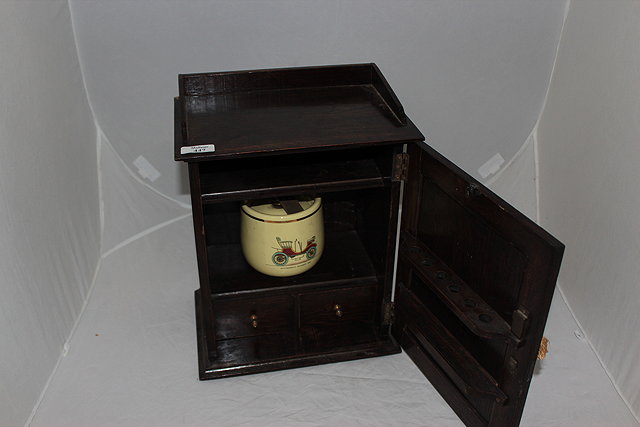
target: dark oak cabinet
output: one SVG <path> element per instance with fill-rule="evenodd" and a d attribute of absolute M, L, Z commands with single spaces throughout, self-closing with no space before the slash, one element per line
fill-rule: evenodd
<path fill-rule="evenodd" d="M 400 103 L 375 64 L 348 65 L 179 75 L 179 96 L 175 100 L 175 159 L 188 162 L 200 286 L 195 295 L 200 379 L 209 379 L 398 353 L 402 347 L 466 425 L 508 426 L 519 423 L 553 293 L 564 245 L 424 143 L 422 134 L 405 115 Z M 243 258 L 240 241 L 240 206 L 244 201 L 299 195 L 323 197 L 325 236 L 324 255 L 312 269 L 295 277 L 271 277 L 253 270 Z"/>

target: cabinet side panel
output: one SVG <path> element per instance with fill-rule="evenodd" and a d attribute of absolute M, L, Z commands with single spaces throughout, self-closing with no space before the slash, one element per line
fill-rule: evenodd
<path fill-rule="evenodd" d="M 215 337 L 213 321 L 212 305 L 210 296 L 211 292 L 209 279 L 208 262 L 206 240 L 201 193 L 200 172 L 198 163 L 189 163 L 189 173 L 193 220 L 200 287 L 200 298 L 199 298 L 201 322 L 201 329 L 198 331 L 201 339 L 206 346 L 205 354 L 199 355 L 201 373 L 211 358 L 215 358 Z M 200 345 L 199 349 L 201 353 L 204 346 Z"/>

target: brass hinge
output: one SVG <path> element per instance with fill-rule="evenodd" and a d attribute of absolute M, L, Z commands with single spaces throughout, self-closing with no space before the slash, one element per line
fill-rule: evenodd
<path fill-rule="evenodd" d="M 393 168 L 392 181 L 404 181 L 407 179 L 407 175 L 409 160 L 409 154 L 405 153 L 400 153 L 395 155 L 393 162 Z"/>
<path fill-rule="evenodd" d="M 395 306 L 394 302 L 389 302 L 385 304 L 384 313 L 384 324 L 387 325 L 393 324 L 395 319 Z"/>

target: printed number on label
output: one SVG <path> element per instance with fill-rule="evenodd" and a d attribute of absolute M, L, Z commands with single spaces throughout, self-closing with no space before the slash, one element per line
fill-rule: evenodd
<path fill-rule="evenodd" d="M 181 147 L 181 149 L 180 153 L 184 155 L 185 154 L 194 154 L 198 153 L 215 152 L 215 145 L 211 144 L 206 144 L 208 145 L 187 146 Z"/>

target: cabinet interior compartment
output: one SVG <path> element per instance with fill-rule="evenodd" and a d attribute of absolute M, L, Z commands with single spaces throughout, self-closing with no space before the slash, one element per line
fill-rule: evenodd
<path fill-rule="evenodd" d="M 392 196 L 395 188 L 389 179 L 380 186 L 325 192 L 298 194 L 322 197 L 325 237 L 325 247 L 318 263 L 306 273 L 288 277 L 273 277 L 257 272 L 246 261 L 242 253 L 240 237 L 241 206 L 244 200 L 219 200 L 203 205 L 206 248 L 213 313 L 213 324 L 216 349 L 210 352 L 210 370 L 203 377 L 210 378 L 275 369 L 286 361 L 287 366 L 299 366 L 395 353 L 400 350 L 382 321 L 383 294 L 389 273 L 387 267 L 393 246 L 389 244 L 390 222 L 393 216 Z"/>
<path fill-rule="evenodd" d="M 247 157 L 222 161 L 204 162 L 200 164 L 200 171 L 203 203 L 227 200 L 257 199 L 266 197 L 358 189 L 384 186 L 391 176 L 393 146 L 381 146 L 364 149 L 347 149 L 268 156 Z"/>
<path fill-rule="evenodd" d="M 387 260 L 389 223 L 391 212 L 391 191 L 389 186 L 353 191 L 344 191 L 318 194 L 322 199 L 324 213 L 325 247 L 322 256 L 316 265 L 307 272 L 292 277 L 273 277 L 257 272 L 246 261 L 242 253 L 240 238 L 241 201 L 230 201 L 214 203 L 204 205 L 204 219 L 211 290 L 213 295 L 226 295 L 245 294 L 272 289 L 345 285 L 384 280 Z"/>

